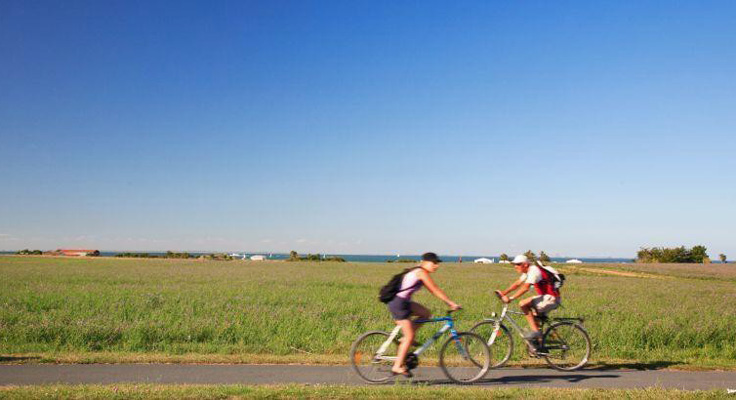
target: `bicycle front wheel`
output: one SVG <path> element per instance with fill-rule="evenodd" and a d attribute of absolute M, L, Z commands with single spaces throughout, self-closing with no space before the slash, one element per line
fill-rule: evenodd
<path fill-rule="evenodd" d="M 582 368 L 588 361 L 591 350 L 591 341 L 586 331 L 579 324 L 568 322 L 563 322 L 554 324 L 548 328 L 543 337 L 543 343 L 541 351 L 547 354 L 544 358 L 549 365 L 556 369 L 564 371 L 573 371 Z"/>
<path fill-rule="evenodd" d="M 490 351 L 484 339 L 474 333 L 466 332 L 462 332 L 448 339 L 444 344 L 440 352 L 440 366 L 447 377 L 457 383 L 465 384 L 474 382 L 484 377 L 489 370 L 491 362 Z"/>
<path fill-rule="evenodd" d="M 351 365 L 360 378 L 370 383 L 380 383 L 389 380 L 392 376 L 391 369 L 397 354 L 398 342 L 395 340 L 387 344 L 387 346 L 380 355 L 379 350 L 387 341 L 390 335 L 386 332 L 380 331 L 371 331 L 360 336 L 353 344 L 350 351 L 350 357 Z"/>
<path fill-rule="evenodd" d="M 499 368 L 506 364 L 513 354 L 514 342 L 511 334 L 507 327 L 493 320 L 486 320 L 478 323 L 470 329 L 470 332 L 475 333 L 482 337 L 486 342 L 489 348 L 491 356 L 491 364 L 490 368 Z M 496 330 L 495 338 L 493 335 Z"/>

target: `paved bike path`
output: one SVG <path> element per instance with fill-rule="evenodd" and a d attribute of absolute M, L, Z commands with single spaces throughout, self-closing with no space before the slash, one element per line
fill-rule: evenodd
<path fill-rule="evenodd" d="M 287 383 L 364 385 L 349 366 L 261 365 L 194 365 L 172 364 L 91 364 L 73 365 L 25 364 L 20 365 L 0 365 L 0 385 L 26 385 L 60 383 L 75 384 L 106 384 L 127 382 L 134 383 L 189 384 L 283 384 Z M 585 370 L 573 372 L 561 372 L 549 369 L 528 369 L 507 368 L 490 371 L 484 380 L 475 384 L 487 387 L 623 388 L 661 387 L 692 390 L 699 389 L 736 389 L 736 372 L 693 372 L 658 370 L 644 371 L 622 370 Z M 412 382 L 428 384 L 448 384 L 447 380 L 437 367 L 419 367 Z"/>

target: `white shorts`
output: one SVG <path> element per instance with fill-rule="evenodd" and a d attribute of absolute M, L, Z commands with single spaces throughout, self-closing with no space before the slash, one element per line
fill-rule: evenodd
<path fill-rule="evenodd" d="M 538 313 L 545 314 L 559 307 L 560 303 L 560 298 L 547 294 L 543 295 L 534 296 L 531 301 L 531 305 Z"/>

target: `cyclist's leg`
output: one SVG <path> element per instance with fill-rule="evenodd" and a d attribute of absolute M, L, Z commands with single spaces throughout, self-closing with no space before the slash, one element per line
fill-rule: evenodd
<path fill-rule="evenodd" d="M 431 311 L 424 306 L 419 303 L 413 301 L 410 303 L 411 315 L 417 317 L 413 319 L 428 319 L 432 317 Z M 414 324 L 415 332 L 422 324 Z"/>
<path fill-rule="evenodd" d="M 413 322 L 413 320 L 418 319 L 427 319 L 431 317 L 431 312 L 427 308 L 420 304 L 413 301 L 409 303 L 409 307 L 411 314 L 414 318 L 412 320 L 412 324 L 415 335 L 417 330 L 423 325 L 421 324 L 417 324 Z M 420 344 L 412 339 L 411 343 L 413 346 L 417 346 Z M 403 335 L 401 341 L 405 340 Z"/>
<path fill-rule="evenodd" d="M 400 326 L 402 330 L 403 338 L 400 342 L 397 353 L 397 357 L 391 371 L 395 373 L 404 373 L 408 370 L 403 365 L 411 345 L 414 339 L 414 331 L 413 322 L 409 319 L 404 319 L 402 320 L 395 320 L 396 324 Z"/>
<path fill-rule="evenodd" d="M 412 314 L 413 315 L 418 317 L 419 318 L 423 318 L 427 319 L 431 317 L 432 316 L 431 311 L 424 306 L 419 303 L 415 302 L 411 301 L 413 302 L 410 302 L 410 307 Z"/>
<path fill-rule="evenodd" d="M 544 295 L 534 298 L 531 305 L 538 315 L 545 315 L 554 310 L 558 308 L 560 304 L 560 298 L 547 294 Z"/>
<path fill-rule="evenodd" d="M 535 299 L 541 298 L 541 296 L 537 296 L 521 300 L 519 304 L 522 312 L 524 313 L 527 320 L 532 331 L 533 332 L 539 332 L 539 327 L 534 314 L 534 305 Z"/>
<path fill-rule="evenodd" d="M 544 295 L 536 296 L 528 300 L 528 307 L 531 312 L 525 315 L 529 321 L 533 331 L 534 339 L 536 339 L 537 345 L 541 344 L 541 338 L 538 319 L 537 321 L 537 315 L 545 315 L 559 306 L 559 299 L 549 294 Z"/>

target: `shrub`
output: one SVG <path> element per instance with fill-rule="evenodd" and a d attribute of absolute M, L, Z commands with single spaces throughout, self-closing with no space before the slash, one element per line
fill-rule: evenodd
<path fill-rule="evenodd" d="M 706 252 L 707 250 L 705 246 L 699 245 L 689 249 L 683 246 L 672 248 L 658 247 L 646 248 L 642 247 L 637 253 L 637 262 L 642 263 L 710 263 L 710 259 Z"/>

